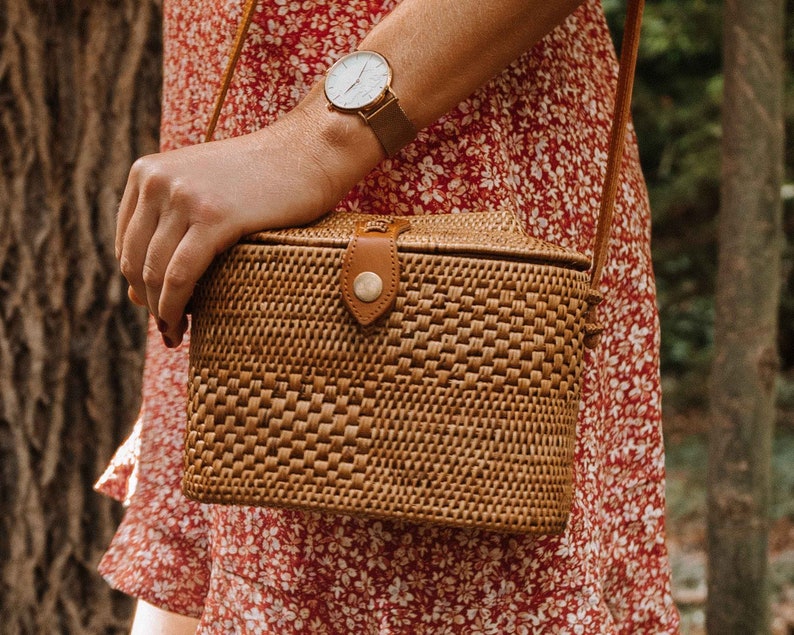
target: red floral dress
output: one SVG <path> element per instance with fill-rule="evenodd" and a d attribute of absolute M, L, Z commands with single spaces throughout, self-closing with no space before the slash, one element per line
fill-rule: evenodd
<path fill-rule="evenodd" d="M 658 366 L 658 325 L 649 247 L 649 208 L 633 138 L 626 151 L 611 253 L 603 284 L 606 298 L 601 313 L 607 327 L 598 350 L 588 352 L 576 448 L 574 509 L 566 532 L 554 537 L 511 536 L 292 511 L 202 505 L 186 500 L 180 492 L 188 346 L 167 351 L 152 328 L 146 360 L 143 409 L 135 431 L 98 484 L 100 490 L 128 502 L 127 513 L 99 569 L 113 586 L 165 609 L 201 618 L 199 633 L 428 634 L 520 633 L 653 634 L 677 632 L 677 614 L 671 598 L 668 561 L 664 541 L 664 471 Z M 339 206 L 346 210 L 404 214 L 476 211 L 496 207 L 513 208 L 535 235 L 589 253 L 605 167 L 607 139 L 616 75 L 614 51 L 598 0 L 589 0 L 533 49 L 430 128 L 394 159 L 384 161 Z M 393 6 L 396 0 L 264 0 L 257 13 L 220 123 L 218 136 L 240 135 L 265 125 L 292 107 L 335 59 L 348 52 Z M 166 149 L 200 142 L 243 0 L 165 0 L 165 70 L 162 145 Z"/>

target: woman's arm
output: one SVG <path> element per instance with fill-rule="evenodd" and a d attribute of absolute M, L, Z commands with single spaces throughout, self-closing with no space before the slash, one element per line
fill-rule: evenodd
<path fill-rule="evenodd" d="M 130 298 L 147 306 L 157 320 L 167 346 L 180 343 L 186 326 L 183 313 L 194 286 L 213 258 L 247 233 L 266 228 L 290 226 L 310 222 L 334 206 L 385 157 L 376 136 L 360 117 L 329 110 L 319 84 L 289 113 L 263 130 L 244 136 L 144 157 L 133 164 L 119 210 L 115 252 L 130 286 Z M 388 59 L 394 72 L 393 89 L 406 113 L 418 129 L 429 125 L 520 56 L 575 9 L 582 0 L 405 0 L 361 41 L 359 48 L 377 51 Z"/>

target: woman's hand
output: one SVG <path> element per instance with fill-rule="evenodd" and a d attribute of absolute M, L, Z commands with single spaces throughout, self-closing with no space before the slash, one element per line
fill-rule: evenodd
<path fill-rule="evenodd" d="M 130 284 L 130 299 L 149 308 L 168 346 L 180 344 L 187 324 L 183 313 L 195 285 L 214 257 L 245 235 L 258 230 L 309 223 L 331 208 L 380 159 L 380 149 L 354 118 L 328 112 L 323 102 L 317 103 L 316 95 L 309 95 L 303 104 L 274 124 L 253 134 L 143 157 L 133 165 L 120 206 L 115 247 L 122 272 Z M 333 139 L 355 138 L 358 130 L 370 152 L 356 155 L 345 152 Z M 333 128 L 341 125 L 347 129 L 343 135 Z"/>

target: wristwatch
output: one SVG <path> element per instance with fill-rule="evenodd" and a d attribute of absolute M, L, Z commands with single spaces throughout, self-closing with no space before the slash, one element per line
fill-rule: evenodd
<path fill-rule="evenodd" d="M 392 70 L 387 60 L 381 55 L 373 51 L 359 50 L 341 58 L 327 71 L 324 84 L 324 92 L 330 108 L 341 112 L 359 114 L 372 129 L 386 152 L 387 156 L 393 156 L 416 137 L 416 129 L 401 107 L 397 98 L 391 90 Z"/>

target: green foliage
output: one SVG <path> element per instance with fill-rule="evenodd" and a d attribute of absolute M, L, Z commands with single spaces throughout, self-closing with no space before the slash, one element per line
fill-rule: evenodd
<path fill-rule="evenodd" d="M 640 141 L 641 155 L 654 215 L 654 255 L 662 330 L 662 369 L 674 391 L 668 393 L 668 404 L 677 407 L 696 406 L 704 393 L 712 351 L 713 295 L 716 270 L 716 221 L 719 204 L 720 112 L 722 93 L 722 0 L 647 0 L 634 100 L 634 121 Z M 789 205 L 787 209 L 788 248 L 784 263 L 788 265 L 781 311 L 781 352 L 785 367 L 794 369 L 794 276 L 791 271 L 794 218 Z M 609 22 L 619 39 L 625 7 L 625 0 L 602 0 Z M 794 128 L 794 85 L 790 63 L 787 70 L 788 106 L 788 132 Z M 790 62 L 794 57 L 794 33 L 788 33 L 787 52 Z M 794 157 L 794 145 L 789 140 L 787 156 L 789 167 Z M 789 15 L 794 7 L 794 1 L 789 0 Z"/>

